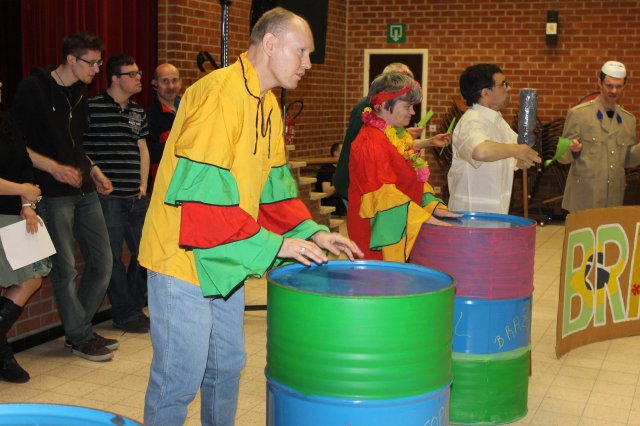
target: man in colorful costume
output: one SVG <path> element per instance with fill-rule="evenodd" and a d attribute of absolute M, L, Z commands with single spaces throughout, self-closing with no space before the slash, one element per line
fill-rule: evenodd
<path fill-rule="evenodd" d="M 313 38 L 308 23 L 298 16 L 281 8 L 276 8 L 264 14 L 252 30 L 249 50 L 233 65 L 210 73 L 189 88 L 182 99 L 159 169 L 143 233 L 139 260 L 148 270 L 149 305 L 154 352 L 145 403 L 144 424 L 169 426 L 184 424 L 188 405 L 201 389 L 201 421 L 203 425 L 233 425 L 237 403 L 239 376 L 246 358 L 243 346 L 244 281 L 248 276 L 260 276 L 270 268 L 292 259 L 305 264 L 327 262 L 323 248 L 337 255 L 343 250 L 350 259 L 363 255 L 353 242 L 313 222 L 308 211 L 297 197 L 296 184 L 286 164 L 281 113 L 271 88 L 294 89 L 310 65 L 309 55 L 313 50 Z"/>
<path fill-rule="evenodd" d="M 412 105 L 419 103 L 422 97 L 420 86 L 408 75 L 401 73 L 386 73 L 376 78 L 372 83 L 366 102 L 373 108 L 365 108 L 362 118 L 363 126 L 352 144 L 349 165 L 349 208 L 347 212 L 348 235 L 364 250 L 366 259 L 373 259 L 406 262 L 412 249 L 421 226 L 425 222 L 440 225 L 446 224 L 433 216 L 450 217 L 459 217 L 460 215 L 449 212 L 442 200 L 435 197 L 433 189 L 427 181 L 429 176 L 428 165 L 414 149 L 414 140 L 405 127 L 415 113 Z"/>

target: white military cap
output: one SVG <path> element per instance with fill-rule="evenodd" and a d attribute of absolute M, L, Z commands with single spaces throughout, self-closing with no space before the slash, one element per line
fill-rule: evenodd
<path fill-rule="evenodd" d="M 621 62 L 615 61 L 608 61 L 602 66 L 601 71 L 605 74 L 611 77 L 616 78 L 626 78 L 626 70 L 625 66 Z"/>

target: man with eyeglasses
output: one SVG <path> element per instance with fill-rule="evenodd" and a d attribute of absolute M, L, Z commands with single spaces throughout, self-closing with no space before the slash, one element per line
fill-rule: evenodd
<path fill-rule="evenodd" d="M 38 212 L 45 221 L 57 252 L 52 258 L 52 284 L 54 296 L 66 338 L 65 345 L 71 348 L 73 354 L 91 361 L 109 361 L 119 344 L 117 340 L 105 338 L 95 333 L 92 328 L 92 319 L 103 301 L 111 273 L 112 258 L 106 226 L 96 191 L 105 196 L 113 190 L 110 182 L 98 167 L 93 166 L 82 145 L 82 138 L 87 125 L 87 87 L 99 71 L 103 44 L 96 36 L 84 32 L 69 35 L 63 40 L 61 64 L 36 70 L 18 86 L 11 114 L 24 135 L 29 154 L 35 168 L 35 178 L 42 191 L 42 200 L 38 205 Z M 77 271 L 75 255 L 77 241 L 85 263 L 79 288 L 76 284 Z"/>
<path fill-rule="evenodd" d="M 541 161 L 538 153 L 527 145 L 517 143 L 518 135 L 503 118 L 500 111 L 508 105 L 511 86 L 498 66 L 493 64 L 479 64 L 467 67 L 460 77 L 460 92 L 470 108 L 463 114 L 452 135 L 453 160 L 448 175 L 450 197 L 448 205 L 451 211 L 469 211 L 508 214 L 513 183 L 514 171 L 518 168 L 528 168 Z"/>
<path fill-rule="evenodd" d="M 142 74 L 133 57 L 123 54 L 111 56 L 107 62 L 106 70 L 109 88 L 89 100 L 89 127 L 84 136 L 84 146 L 87 153 L 113 183 L 113 192 L 99 197 L 107 226 L 113 259 L 113 267 L 107 292 L 111 305 L 113 327 L 132 333 L 147 333 L 149 329 L 149 318 L 142 312 L 146 302 L 146 272 L 140 268 L 137 258 L 143 223 L 148 206 L 147 183 L 149 172 L 149 154 L 146 142 L 149 133 L 146 114 L 143 109 L 130 98 L 142 90 L 141 80 Z M 128 266 L 124 266 L 122 247 L 124 241 L 127 245 L 130 255 Z"/>
<path fill-rule="evenodd" d="M 619 206 L 623 204 L 626 181 L 625 168 L 640 164 L 640 145 L 636 145 L 636 118 L 617 103 L 621 97 L 627 81 L 626 67 L 618 61 L 608 61 L 602 66 L 599 77 L 600 93 L 597 98 L 571 108 L 567 115 L 563 130 L 563 136 L 572 140 L 569 150 L 558 160 L 562 163 L 570 163 L 571 167 L 566 182 L 562 207 L 570 212 L 593 208 Z"/>

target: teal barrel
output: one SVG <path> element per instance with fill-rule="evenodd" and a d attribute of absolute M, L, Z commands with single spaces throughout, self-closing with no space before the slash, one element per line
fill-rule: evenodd
<path fill-rule="evenodd" d="M 398 408 L 427 394 L 446 396 L 447 408 L 451 375 L 452 326 L 454 291 L 454 281 L 449 275 L 431 269 L 409 264 L 372 261 L 332 261 L 327 264 L 308 268 L 301 265 L 290 265 L 271 271 L 268 275 L 267 351 L 268 409 L 283 406 L 282 401 L 288 399 L 287 403 L 321 404 L 326 420 L 332 419 L 333 407 L 354 405 L 360 416 L 369 416 L 360 401 L 368 401 L 375 408 L 380 401 L 392 406 L 393 415 L 394 401 L 398 401 Z M 311 424 L 311 418 L 288 422 L 284 409 L 280 421 L 273 411 L 267 414 L 272 424 Z M 355 421 L 347 414 L 351 424 L 379 424 L 368 420 Z M 403 414 L 395 413 L 399 422 Z M 443 411 L 441 406 L 433 412 Z"/>
<path fill-rule="evenodd" d="M 96 426 L 111 426 L 115 425 L 124 426 L 141 426 L 141 424 L 132 420 L 110 412 L 89 408 L 74 406 L 51 404 L 18 403 L 16 404 L 0 404 L 0 425 L 15 426 L 85 426 L 89 425 Z"/>

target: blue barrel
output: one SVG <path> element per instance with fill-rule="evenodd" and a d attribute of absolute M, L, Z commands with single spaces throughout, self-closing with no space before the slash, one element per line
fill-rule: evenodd
<path fill-rule="evenodd" d="M 426 425 L 435 426 L 445 426 L 449 424 L 450 381 L 438 390 L 414 397 L 410 397 L 385 400 L 361 400 L 304 395 L 273 380 L 267 374 L 267 425 L 293 425 L 316 426 L 338 425 L 361 426 L 387 426 L 396 424 L 422 426 Z"/>
<path fill-rule="evenodd" d="M 141 424 L 117 414 L 110 412 L 83 407 L 51 404 L 0 404 L 0 425 L 15 426 L 115 426 L 141 426 Z"/>
<path fill-rule="evenodd" d="M 307 267 L 297 264 L 275 269 L 268 274 L 267 351 L 267 424 L 272 426 L 345 424 L 354 425 L 378 425 L 401 424 L 409 426 L 448 425 L 449 400 L 451 377 L 451 353 L 454 282 L 451 276 L 432 269 L 401 263 L 370 261 L 332 261 L 326 264 Z"/>
<path fill-rule="evenodd" d="M 454 310 L 453 352 L 472 354 L 489 354 L 510 351 L 530 345 L 531 341 L 531 310 L 532 296 L 522 298 L 489 300 L 464 297 L 455 297 Z"/>

